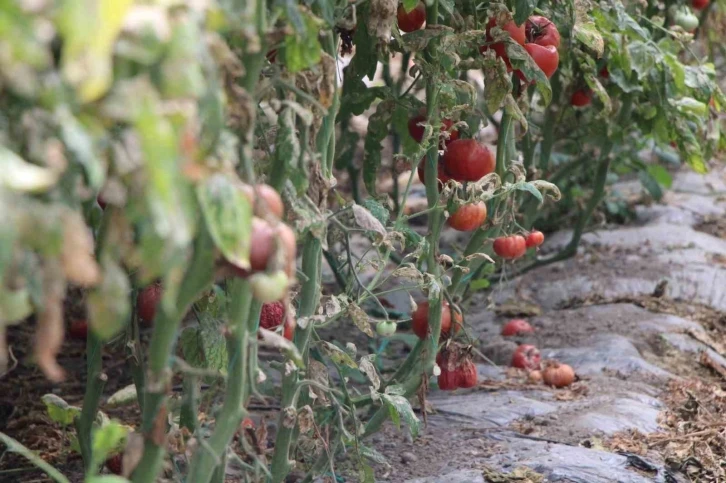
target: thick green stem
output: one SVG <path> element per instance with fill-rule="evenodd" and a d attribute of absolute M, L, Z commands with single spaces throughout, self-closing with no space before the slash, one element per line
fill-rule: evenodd
<path fill-rule="evenodd" d="M 197 418 L 199 405 L 200 387 L 199 377 L 195 375 L 185 375 L 183 380 L 182 387 L 183 391 L 182 402 L 180 410 L 180 427 L 185 427 L 192 433 L 196 432 L 197 424 Z"/>
<path fill-rule="evenodd" d="M 187 482 L 209 483 L 215 467 L 222 465 L 228 445 L 238 428 L 245 412 L 244 405 L 248 386 L 247 382 L 248 346 L 249 326 L 248 319 L 251 315 L 252 297 L 249 281 L 245 279 L 235 279 L 230 282 L 230 332 L 227 338 L 228 363 L 227 367 L 228 375 L 224 401 L 220 412 L 215 419 L 215 428 L 207 443 L 200 444 L 191 461 Z M 259 305 L 255 308 L 259 312 Z"/>
<path fill-rule="evenodd" d="M 194 302 L 213 282 L 215 249 L 211 238 L 206 230 L 202 229 L 195 244 L 194 257 L 182 283 L 172 310 L 168 310 L 163 303 L 159 306 L 154 322 L 154 329 L 149 348 L 149 358 L 148 373 L 144 390 L 144 405 L 142 415 L 142 429 L 145 436 L 144 454 L 133 474 L 132 481 L 136 483 L 153 483 L 161 470 L 165 449 L 165 424 L 164 417 L 166 413 L 164 409 L 170 384 L 170 364 L 180 323 L 185 314 Z"/>
<path fill-rule="evenodd" d="M 93 460 L 92 445 L 92 425 L 95 420 L 103 390 L 108 377 L 101 372 L 102 368 L 102 342 L 93 331 L 89 331 L 86 342 L 87 364 L 87 381 L 81 414 L 75 422 L 78 438 L 85 469 L 88 475 L 94 473 L 95 469 L 91 468 Z"/>
<path fill-rule="evenodd" d="M 513 135 L 512 126 L 512 116 L 504 109 L 500 125 L 499 136 L 497 143 L 496 164 L 495 172 L 502 180 L 507 169 L 506 163 L 511 160 L 508 159 L 509 150 L 508 148 L 509 142 L 509 138 Z"/>
<path fill-rule="evenodd" d="M 295 411 L 294 403 L 299 377 L 296 369 L 284 375 L 282 389 L 281 410 L 278 422 L 278 431 L 275 443 L 275 450 L 272 461 L 271 470 L 273 483 L 278 483 L 284 480 L 290 469 L 289 453 L 296 425 L 290 425 L 286 422 L 288 413 Z M 308 279 L 302 284 L 300 295 L 300 304 L 297 317 L 308 317 L 314 314 L 320 299 L 321 289 L 321 274 L 322 246 L 321 241 L 312 234 L 308 234 L 303 247 L 302 271 Z M 311 323 L 303 330 L 297 330 L 295 334 L 295 344 L 301 352 L 306 362 L 308 358 L 308 349 L 313 327 Z"/>

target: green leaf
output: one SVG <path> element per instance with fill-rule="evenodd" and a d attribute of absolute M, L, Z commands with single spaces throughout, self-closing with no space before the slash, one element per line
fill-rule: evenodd
<path fill-rule="evenodd" d="M 102 261 L 103 274 L 101 284 L 89 293 L 87 303 L 90 327 L 100 339 L 107 340 L 119 333 L 128 323 L 130 312 L 129 293 L 131 289 L 128 277 L 122 267 L 108 257 L 104 257 Z"/>
<path fill-rule="evenodd" d="M 353 369 L 358 369 L 357 365 L 350 355 L 335 345 L 326 341 L 320 341 L 320 346 L 324 353 L 332 360 L 339 365 L 344 365 Z"/>
<path fill-rule="evenodd" d="M 390 214 L 387 208 L 383 206 L 380 202 L 372 198 L 368 198 L 362 202 L 362 206 L 366 208 L 370 213 L 374 217 L 384 226 L 388 223 Z"/>
<path fill-rule="evenodd" d="M 135 384 L 131 384 L 117 391 L 107 399 L 106 405 L 111 408 L 122 407 L 127 406 L 133 404 L 137 401 L 137 392 Z"/>
<path fill-rule="evenodd" d="M 292 73 L 296 73 L 320 62 L 322 48 L 317 37 L 320 31 L 320 24 L 319 20 L 309 14 L 303 12 L 304 30 L 295 32 L 285 37 L 283 54 L 285 66 Z"/>
<path fill-rule="evenodd" d="M 6 446 L 8 451 L 19 454 L 25 458 L 38 468 L 44 472 L 57 483 L 70 483 L 70 481 L 56 469 L 50 465 L 32 451 L 14 439 L 4 433 L 0 432 L 0 441 Z"/>
<path fill-rule="evenodd" d="M 59 178 L 59 173 L 51 169 L 38 166 L 27 162 L 15 153 L 4 146 L 0 145 L 0 176 L 0 187 L 15 191 L 33 193 L 37 193 L 46 191 L 54 186 L 57 182 Z"/>
<path fill-rule="evenodd" d="M 83 102 L 91 102 L 97 100 L 107 92 L 113 81 L 112 57 L 115 40 L 121 29 L 128 10 L 133 5 L 133 0 L 62 0 L 57 16 L 57 28 L 63 39 L 62 74 L 76 90 L 79 98 Z"/>
<path fill-rule="evenodd" d="M 222 323 L 206 313 L 200 313 L 199 318 L 199 325 L 185 328 L 181 333 L 180 346 L 185 360 L 194 367 L 218 372 L 226 376 L 228 356 L 226 341 L 222 333 Z"/>
<path fill-rule="evenodd" d="M 524 191 L 531 193 L 540 203 L 543 202 L 543 196 L 537 188 L 531 184 L 526 182 L 519 182 L 512 186 L 512 188 L 517 190 Z"/>
<path fill-rule="evenodd" d="M 708 105 L 704 103 L 690 97 L 684 97 L 671 102 L 681 112 L 685 114 L 691 114 L 702 117 L 707 117 L 708 113 Z"/>
<path fill-rule="evenodd" d="M 199 24 L 192 16 L 181 16 L 173 24 L 172 35 L 160 69 L 161 73 L 161 91 L 166 98 L 197 98 L 203 95 L 206 83 L 202 66 L 198 59 L 201 54 L 199 45 L 204 42 Z"/>
<path fill-rule="evenodd" d="M 69 405 L 67 402 L 58 396 L 49 393 L 42 396 L 41 399 L 45 405 L 48 414 L 51 419 L 62 426 L 68 426 L 73 424 L 75 418 L 81 414 L 81 408 Z"/>
<path fill-rule="evenodd" d="M 512 83 L 511 78 L 508 74 L 506 65 L 500 57 L 496 59 L 487 59 L 483 69 L 486 88 L 484 94 L 486 106 L 489 113 L 494 113 L 500 109 L 507 95 L 511 93 L 512 87 Z"/>
<path fill-rule="evenodd" d="M 543 72 L 525 49 L 519 44 L 508 38 L 506 42 L 506 51 L 512 65 L 515 70 L 521 70 L 526 79 L 535 81 L 537 89 L 540 93 L 545 106 L 549 104 L 552 98 L 552 91 L 549 81 Z"/>
<path fill-rule="evenodd" d="M 659 52 L 656 46 L 649 42 L 634 41 L 628 45 L 628 50 L 632 63 L 632 68 L 635 72 L 639 80 L 644 80 L 649 74 L 651 70 L 655 68 L 657 63 L 661 61 L 662 57 Z"/>
<path fill-rule="evenodd" d="M 30 298 L 30 294 L 27 288 L 20 288 L 16 290 L 12 290 L 3 286 L 0 290 L 0 329 L 2 329 L 5 325 L 20 322 L 29 316 L 33 313 L 33 309 Z"/>
<path fill-rule="evenodd" d="M 391 101 L 385 101 L 378 104 L 376 111 L 369 119 L 368 129 L 364 144 L 364 150 L 363 177 L 366 188 L 370 195 L 374 196 L 377 192 L 376 186 L 378 170 L 381 165 L 381 154 L 382 148 L 381 144 L 388 135 L 389 131 L 388 126 L 391 120 L 393 111 L 395 104 Z"/>
<path fill-rule="evenodd" d="M 89 187 L 95 191 L 99 191 L 105 180 L 104 166 L 95 151 L 94 140 L 90 133 L 67 109 L 62 109 L 55 114 L 61 129 L 61 136 L 65 144 L 67 149 L 72 155 L 74 160 L 82 165 L 86 173 Z"/>
<path fill-rule="evenodd" d="M 227 261 L 240 268 L 249 269 L 250 238 L 252 221 L 252 206 L 243 190 L 241 181 L 232 175 L 217 173 L 209 177 L 197 187 L 197 194 L 201 210 L 208 230 L 216 246 L 222 253 Z"/>
<path fill-rule="evenodd" d="M 349 82 L 357 82 L 366 77 L 373 80 L 378 63 L 378 51 L 376 48 L 377 41 L 370 36 L 366 22 L 358 22 L 353 42 L 356 47 L 356 52 L 346 71 L 344 86 L 344 93 L 346 92 L 346 88 L 345 84 Z M 368 3 L 362 4 L 358 15 L 367 18 L 369 7 Z"/>
<path fill-rule="evenodd" d="M 377 99 L 382 99 L 391 98 L 391 92 L 390 88 L 385 86 L 369 87 L 360 79 L 352 79 L 344 84 L 343 93 L 341 103 L 341 107 L 338 116 L 343 117 L 350 115 L 361 115 L 368 109 L 373 101 Z"/>
<path fill-rule="evenodd" d="M 361 455 L 367 459 L 375 463 L 384 465 L 388 463 L 386 457 L 373 448 L 361 445 L 358 446 Z"/>
<path fill-rule="evenodd" d="M 121 476 L 115 475 L 98 475 L 87 478 L 84 483 L 128 483 L 131 481 Z"/>
<path fill-rule="evenodd" d="M 406 12 L 411 12 L 418 4 L 420 0 L 402 0 L 402 3 Z"/>
<path fill-rule="evenodd" d="M 612 112 L 612 103 L 610 97 L 605 89 L 597 77 L 593 73 L 589 73 L 584 76 L 586 82 L 588 86 L 596 95 L 603 105 L 603 111 L 606 113 Z"/>
<path fill-rule="evenodd" d="M 393 421 L 400 429 L 400 418 L 408 425 L 411 436 L 416 437 L 419 431 L 420 423 L 414 412 L 408 399 L 400 395 L 383 394 L 381 396 L 385 403 L 388 407 Z"/>
<path fill-rule="evenodd" d="M 98 467 L 106 460 L 109 455 L 122 449 L 129 431 L 127 427 L 115 421 L 110 422 L 94 430 L 92 442 L 93 448 L 92 452 L 93 458 L 93 462 L 92 467 Z"/>
<path fill-rule="evenodd" d="M 573 29 L 573 33 L 575 38 L 586 46 L 590 50 L 596 53 L 598 59 L 604 54 L 605 45 L 604 40 L 597 27 L 594 22 L 590 21 L 585 22 L 580 22 L 576 23 Z"/>
<path fill-rule="evenodd" d="M 521 26 L 534 11 L 537 5 L 536 0 L 514 0 L 514 21 L 516 25 Z"/>
<path fill-rule="evenodd" d="M 648 165 L 648 172 L 659 184 L 668 189 L 671 188 L 673 180 L 671 175 L 665 167 L 658 165 Z"/>
<path fill-rule="evenodd" d="M 473 290 L 481 290 L 489 288 L 491 284 L 489 280 L 485 278 L 480 279 L 474 280 L 470 282 L 469 287 Z"/>
<path fill-rule="evenodd" d="M 296 136 L 295 115 L 295 111 L 290 107 L 285 107 L 278 117 L 278 121 L 277 125 L 278 129 L 276 134 L 273 166 L 277 169 L 281 169 L 288 173 L 294 173 L 294 176 L 289 176 L 295 185 L 298 192 L 304 192 L 307 188 L 309 181 L 306 172 L 295 172 L 299 162 L 301 149 L 300 142 Z M 280 177 L 285 179 L 285 174 L 281 174 Z"/>
<path fill-rule="evenodd" d="M 661 187 L 657 181 L 652 177 L 648 171 L 640 170 L 638 174 L 640 180 L 643 187 L 647 190 L 654 200 L 658 201 L 662 199 L 663 195 L 663 191 Z"/>

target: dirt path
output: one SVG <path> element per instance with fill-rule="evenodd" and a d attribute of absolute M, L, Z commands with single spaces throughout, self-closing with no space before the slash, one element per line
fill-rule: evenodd
<path fill-rule="evenodd" d="M 474 300 L 466 313 L 474 334 L 478 334 L 482 352 L 501 366 L 479 365 L 480 387 L 472 391 L 433 392 L 430 399 L 435 411 L 421 437 L 414 441 L 391 429 L 373 439 L 392 466 L 380 468 L 381 481 L 452 482 L 542 482 L 621 483 L 701 481 L 726 481 L 726 475 L 719 462 L 724 458 L 726 417 L 726 263 L 726 175 L 714 172 L 705 177 L 683 172 L 674 178 L 673 190 L 662 204 L 639 208 L 636 225 L 587 234 L 577 258 L 534 271 L 501 287 L 490 300 Z M 545 358 L 555 358 L 573 366 L 581 380 L 568 390 L 557 390 L 527 384 L 523 377 L 506 369 L 517 342 L 536 343 Z M 523 313 L 537 306 L 542 313 L 529 318 L 537 333 L 515 342 L 499 336 L 502 324 L 512 316 L 495 310 L 512 303 Z M 569 240 L 569 233 L 558 233 L 546 242 L 542 254 L 550 253 Z M 626 183 L 618 188 L 625 192 L 639 189 Z"/>

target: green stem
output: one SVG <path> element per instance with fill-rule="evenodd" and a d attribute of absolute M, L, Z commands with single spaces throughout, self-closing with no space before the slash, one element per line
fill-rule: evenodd
<path fill-rule="evenodd" d="M 238 428 L 245 412 L 244 405 L 248 386 L 247 377 L 249 322 L 252 305 L 252 296 L 249 280 L 236 278 L 230 282 L 230 333 L 227 338 L 228 363 L 227 367 L 228 375 L 224 401 L 220 412 L 215 419 L 215 429 L 207 442 L 200 445 L 194 455 L 190 464 L 187 482 L 209 483 L 215 467 L 222 466 L 228 445 Z M 255 306 L 259 317 L 259 305 Z"/>
<path fill-rule="evenodd" d="M 182 401 L 180 412 L 180 427 L 185 427 L 192 433 L 196 432 L 200 392 L 200 384 L 198 376 L 194 375 L 185 375 L 183 380 L 182 387 L 183 392 Z"/>
<path fill-rule="evenodd" d="M 161 470 L 165 451 L 165 435 L 158 434 L 163 423 L 158 419 L 164 416 L 164 409 L 170 382 L 170 364 L 180 323 L 187 311 L 205 289 L 213 283 L 215 250 L 213 242 L 208 232 L 203 228 L 199 235 L 195 244 L 193 260 L 185 275 L 172 310 L 168 311 L 163 303 L 159 306 L 154 322 L 154 329 L 149 347 L 148 375 L 144 389 L 144 402 L 142 416 L 142 430 L 146 438 L 142 458 L 132 476 L 133 483 L 153 483 Z"/>
<path fill-rule="evenodd" d="M 286 422 L 286 414 L 297 409 L 293 406 L 299 378 L 297 370 L 293 370 L 283 376 L 281 410 L 278 422 L 278 431 L 275 443 L 275 450 L 272 460 L 271 469 L 273 483 L 280 483 L 290 471 L 290 449 L 295 428 L 294 424 L 290 426 Z M 302 271 L 307 277 L 306 281 L 302 284 L 298 317 L 308 317 L 314 314 L 320 299 L 321 289 L 320 281 L 321 275 L 322 247 L 321 241 L 312 234 L 308 233 L 303 249 Z M 297 330 L 295 334 L 295 344 L 303 355 L 304 360 L 308 361 L 309 353 L 308 348 L 314 324 L 310 324 L 303 330 Z"/>
<path fill-rule="evenodd" d="M 505 108 L 503 113 L 500 125 L 498 143 L 497 141 L 496 164 L 495 172 L 503 181 L 507 168 L 506 164 L 510 159 L 507 159 L 509 150 L 509 138 L 513 135 L 512 126 L 513 128 L 512 117 Z"/>
<path fill-rule="evenodd" d="M 87 364 L 87 383 L 80 417 L 75 422 L 81 452 L 87 474 L 94 474 L 96 469 L 91 467 L 93 463 L 92 440 L 92 427 L 95 420 L 103 390 L 107 381 L 107 376 L 101 372 L 102 368 L 102 342 L 93 331 L 89 331 L 86 342 Z"/>

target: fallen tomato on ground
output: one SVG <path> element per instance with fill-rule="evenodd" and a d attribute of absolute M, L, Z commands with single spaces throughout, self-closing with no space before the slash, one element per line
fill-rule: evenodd
<path fill-rule="evenodd" d="M 534 333 L 534 329 L 526 320 L 522 319 L 512 319 L 503 326 L 501 333 L 501 335 L 507 337 L 511 336 L 515 336 L 523 334 L 529 334 Z"/>
<path fill-rule="evenodd" d="M 552 361 L 547 363 L 542 371 L 542 378 L 545 384 L 557 388 L 565 387 L 571 385 L 575 379 L 575 373 L 572 367 L 566 364 L 563 364 L 556 361 Z"/>
<path fill-rule="evenodd" d="M 521 344 L 515 351 L 513 355 L 511 365 L 516 368 L 525 369 L 536 370 L 540 369 L 541 357 L 540 351 L 535 346 L 528 344 Z"/>

